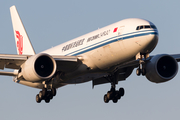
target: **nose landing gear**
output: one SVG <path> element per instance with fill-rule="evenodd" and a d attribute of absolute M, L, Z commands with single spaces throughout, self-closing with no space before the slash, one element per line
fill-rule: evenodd
<path fill-rule="evenodd" d="M 146 62 L 142 59 L 144 58 L 146 60 L 149 56 L 149 54 L 142 54 L 141 52 L 139 60 L 139 66 L 136 71 L 137 76 L 140 76 L 142 74 L 144 77 L 146 75 L 146 71 L 144 63 Z"/>

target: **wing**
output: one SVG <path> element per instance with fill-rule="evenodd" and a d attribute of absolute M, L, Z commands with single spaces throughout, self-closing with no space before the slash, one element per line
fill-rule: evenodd
<path fill-rule="evenodd" d="M 117 66 L 114 67 L 114 71 L 113 72 L 110 76 L 108 75 L 95 79 L 92 80 L 92 84 L 94 88 L 95 85 L 106 84 L 104 83 L 109 83 L 112 81 L 109 81 L 113 78 L 111 77 L 114 77 L 119 81 L 127 80 L 125 79 L 130 76 L 134 68 L 138 67 L 139 65 L 139 60 L 131 60 L 133 61 L 126 62 Z"/>
<path fill-rule="evenodd" d="M 13 69 L 19 69 L 22 64 L 29 58 L 27 57 L 31 57 L 29 56 L 23 55 L 19 55 L 5 54 L 0 54 L 0 69 L 8 68 Z"/>
<path fill-rule="evenodd" d="M 175 59 L 176 59 L 177 62 L 180 62 L 180 54 L 172 54 L 169 56 L 171 56 Z"/>
<path fill-rule="evenodd" d="M 51 56 L 55 59 L 57 65 L 57 69 L 60 71 L 67 72 L 72 71 L 77 68 L 80 64 L 82 64 L 81 60 L 76 56 L 59 56 L 53 55 L 55 56 Z"/>
<path fill-rule="evenodd" d="M 121 81 L 124 80 L 132 73 L 133 69 L 139 66 L 139 59 L 135 60 L 132 60 L 116 66 L 115 69 L 114 73 L 118 72 L 118 74 L 119 80 L 117 81 Z M 105 76 L 103 77 L 102 77 L 92 80 L 93 88 L 96 84 L 97 85 L 108 83 L 110 82 L 108 77 L 110 76 Z M 174 58 L 177 62 L 180 62 L 180 54 L 170 54 L 170 56 Z M 152 56 L 148 57 L 145 61 L 145 59 L 142 60 L 145 62 L 147 62 L 151 60 L 154 56 Z"/>
<path fill-rule="evenodd" d="M 4 70 L 4 68 L 15 69 L 20 69 L 21 65 L 29 58 L 32 56 L 30 55 L 21 55 L 5 54 L 0 54 L 0 69 Z M 60 71 L 69 71 L 74 69 L 78 67 L 81 63 L 81 62 L 78 58 L 77 56 L 54 56 L 56 55 L 52 56 L 55 60 L 57 65 L 57 69 Z M 0 71 L 0 75 L 10 75 L 14 76 L 16 74 L 13 72 L 6 72 Z"/>

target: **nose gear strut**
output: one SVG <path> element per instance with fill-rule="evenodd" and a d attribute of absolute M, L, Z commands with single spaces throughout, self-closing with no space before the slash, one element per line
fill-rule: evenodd
<path fill-rule="evenodd" d="M 144 58 L 146 60 L 149 56 L 149 54 L 143 53 L 145 54 L 140 53 L 139 64 L 139 66 L 136 71 L 137 76 L 140 76 L 142 74 L 144 77 L 146 75 L 146 71 L 144 63 L 146 62 L 142 59 Z"/>

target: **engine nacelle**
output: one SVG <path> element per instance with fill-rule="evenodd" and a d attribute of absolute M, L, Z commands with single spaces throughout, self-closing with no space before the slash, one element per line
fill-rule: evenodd
<path fill-rule="evenodd" d="M 175 77 L 178 71 L 178 66 L 177 62 L 174 58 L 170 56 L 165 54 L 160 54 L 162 55 L 157 55 L 152 58 L 151 59 L 146 65 L 146 77 L 149 81 L 157 83 L 165 82 L 169 80 L 170 80 Z"/>
<path fill-rule="evenodd" d="M 22 66 L 21 71 L 21 73 L 24 79 L 28 81 L 35 82 L 39 81 L 48 80 L 50 78 L 55 74 L 57 66 L 55 61 L 50 55 L 43 53 L 39 53 L 41 54 L 34 55 L 29 58 Z"/>

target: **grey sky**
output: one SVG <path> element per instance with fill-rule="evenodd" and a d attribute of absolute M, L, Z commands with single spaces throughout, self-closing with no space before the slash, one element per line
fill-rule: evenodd
<path fill-rule="evenodd" d="M 162 1 L 152 0 L 126 0 L 122 1 L 118 0 L 92 0 L 88 1 L 80 0 L 68 0 L 64 1 L 60 0 L 33 0 L 29 1 L 21 0 L 0 0 L 0 53 L 12 54 L 16 54 L 16 50 L 15 45 L 11 21 L 9 9 L 10 6 L 15 5 L 21 17 L 33 45 L 37 53 L 74 38 L 123 19 L 134 17 L 141 18 L 149 20 L 155 24 L 159 31 L 159 42 L 156 48 L 151 55 L 165 53 L 171 54 L 176 53 L 180 53 L 180 41 L 179 37 L 180 33 L 180 17 L 179 13 L 180 9 L 180 0 L 166 0 Z M 151 83 L 144 77 L 137 77 L 134 71 L 131 76 L 125 81 L 119 82 L 118 87 L 124 87 L 125 91 L 125 96 L 116 104 L 110 102 L 106 105 L 103 101 L 103 96 L 110 88 L 110 84 L 100 85 L 92 89 L 92 82 L 76 85 L 69 85 L 58 89 L 57 94 L 49 104 L 47 104 L 43 101 L 40 105 L 35 102 L 35 96 L 41 90 L 28 87 L 14 83 L 11 77 L 0 76 L 0 91 L 1 95 L 0 100 L 0 120 L 23 120 L 42 119 L 47 120 L 51 119 L 74 120 L 111 120 L 120 120 L 118 119 L 127 120 L 178 120 L 180 117 L 180 72 L 175 78 L 168 82 L 160 84 Z"/>

